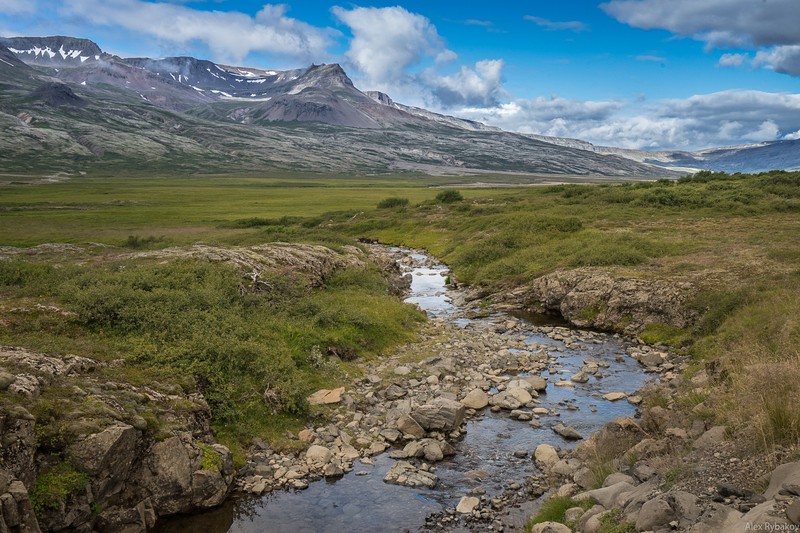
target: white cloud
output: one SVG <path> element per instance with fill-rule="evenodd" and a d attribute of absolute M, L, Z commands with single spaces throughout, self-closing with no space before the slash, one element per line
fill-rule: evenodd
<path fill-rule="evenodd" d="M 588 30 L 588 25 L 580 21 L 553 21 L 545 18 L 529 15 L 525 15 L 524 19 L 533 23 L 538 26 L 550 31 L 561 30 L 566 30 L 576 32 L 580 32 Z"/>
<path fill-rule="evenodd" d="M 743 65 L 744 63 L 749 57 L 747 54 L 731 53 L 726 53 L 721 56 L 718 62 L 719 66 L 728 67 L 737 67 Z"/>
<path fill-rule="evenodd" d="M 421 77 L 423 81 L 433 92 L 438 101 L 446 107 L 457 105 L 491 105 L 496 104 L 496 99 L 502 89 L 502 70 L 505 63 L 501 60 L 483 60 L 476 62 L 474 68 L 463 65 L 457 73 L 450 75 L 439 75 L 431 69 L 426 70 Z"/>
<path fill-rule="evenodd" d="M 455 105 L 494 105 L 498 96 L 502 91 L 502 70 L 505 63 L 501 60 L 479 60 L 473 66 L 461 65 L 454 73 L 442 73 L 441 68 L 459 58 L 454 51 L 447 49 L 435 26 L 425 17 L 399 7 L 367 8 L 359 7 L 348 10 L 341 7 L 332 8 L 333 14 L 349 27 L 352 33 L 350 46 L 345 56 L 364 77 L 358 83 L 366 88 L 387 92 L 399 101 L 411 95 L 412 101 L 408 103 L 448 107 Z M 418 71 L 427 62 L 433 65 Z"/>
<path fill-rule="evenodd" d="M 28 14 L 35 13 L 37 9 L 37 4 L 35 0 L 0 0 L 0 14 Z"/>
<path fill-rule="evenodd" d="M 759 50 L 754 65 L 771 68 L 778 72 L 800 76 L 800 6 L 796 0 L 612 0 L 600 6 L 604 11 L 618 20 L 631 26 L 644 29 L 664 29 L 681 36 L 687 36 L 706 43 L 707 50 L 718 48 L 739 48 Z M 738 66 L 745 63 L 739 54 L 725 54 L 720 59 L 720 66 Z M 768 47 L 775 47 L 770 50 L 763 50 Z"/>
<path fill-rule="evenodd" d="M 184 45 L 197 42 L 206 44 L 215 60 L 229 62 L 241 62 L 250 52 L 264 52 L 311 60 L 326 56 L 336 32 L 330 29 L 318 28 L 286 16 L 287 6 L 267 4 L 253 17 L 240 12 L 200 11 L 185 6 L 162 2 L 149 2 L 142 0 L 65 0 L 58 9 L 63 16 L 101 26 L 122 28 L 143 35 L 148 35 L 169 43 Z"/>
<path fill-rule="evenodd" d="M 496 106 L 462 108 L 454 114 L 514 131 L 552 136 L 576 138 L 603 145 L 650 149 L 694 149 L 747 142 L 800 138 L 800 94 L 769 93 L 757 91 L 726 91 L 676 100 L 666 100 L 640 108 L 641 102 L 593 101 L 571 100 L 559 97 L 518 100 Z"/>
<path fill-rule="evenodd" d="M 757 52 L 753 62 L 754 66 L 765 66 L 778 72 L 788 74 L 795 76 L 800 76 L 800 45 L 789 45 L 787 46 L 779 46 Z"/>
<path fill-rule="evenodd" d="M 332 8 L 334 15 L 351 28 L 353 36 L 346 57 L 373 83 L 383 86 L 406 78 L 407 68 L 420 62 L 423 58 L 441 52 L 444 47 L 435 27 L 426 17 L 410 12 L 401 7 L 377 8 L 365 8 L 359 7 L 349 10 L 337 6 Z"/>

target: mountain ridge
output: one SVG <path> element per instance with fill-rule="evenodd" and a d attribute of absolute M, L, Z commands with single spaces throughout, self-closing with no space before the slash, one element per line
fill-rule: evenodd
<path fill-rule="evenodd" d="M 166 58 L 122 58 L 106 53 L 90 40 L 55 36 L 0 38 L 0 76 L 14 82 L 1 87 L 0 124 L 13 123 L 19 138 L 0 141 L 0 169 L 21 171 L 42 167 L 63 170 L 63 158 L 80 171 L 111 168 L 114 164 L 179 171 L 223 171 L 284 168 L 308 171 L 378 173 L 404 171 L 435 173 L 505 172 L 535 174 L 655 177 L 677 175 L 660 161 L 621 151 L 605 153 L 584 141 L 560 144 L 558 139 L 507 132 L 491 126 L 397 103 L 387 94 L 359 90 L 340 65 L 333 63 L 286 70 L 271 70 L 225 65 L 187 56 Z"/>

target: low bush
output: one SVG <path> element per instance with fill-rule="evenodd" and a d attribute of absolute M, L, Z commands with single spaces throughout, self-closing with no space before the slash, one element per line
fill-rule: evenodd
<path fill-rule="evenodd" d="M 405 207 L 409 204 L 409 200 L 406 198 L 390 197 L 380 201 L 377 205 L 377 208 L 382 209 L 388 209 L 392 208 Z"/>

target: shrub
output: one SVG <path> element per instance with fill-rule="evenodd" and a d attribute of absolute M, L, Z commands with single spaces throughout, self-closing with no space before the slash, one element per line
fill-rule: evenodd
<path fill-rule="evenodd" d="M 380 201 L 377 205 L 377 208 L 382 209 L 396 208 L 401 207 L 405 207 L 409 204 L 409 200 L 406 198 L 393 197 L 389 197 Z"/>
<path fill-rule="evenodd" d="M 66 462 L 60 464 L 50 471 L 39 475 L 31 492 L 30 499 L 34 509 L 38 514 L 47 509 L 58 509 L 65 500 L 72 494 L 86 487 L 90 480 L 89 474 L 76 471 L 72 465 Z"/>
<path fill-rule="evenodd" d="M 451 189 L 450 189 L 439 192 L 436 197 L 436 200 L 441 203 L 453 203 L 463 201 L 463 197 L 461 193 L 457 190 Z"/>
<path fill-rule="evenodd" d="M 528 520 L 525 526 L 525 531 L 530 531 L 534 525 L 545 522 L 553 522 L 564 523 L 565 517 L 565 512 L 569 509 L 575 507 L 580 507 L 587 510 L 595 504 L 594 500 L 588 499 L 578 501 L 566 496 L 554 496 L 543 503 L 535 516 Z"/>

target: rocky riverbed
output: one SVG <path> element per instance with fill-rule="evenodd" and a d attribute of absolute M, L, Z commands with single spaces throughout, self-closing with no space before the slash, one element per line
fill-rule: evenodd
<path fill-rule="evenodd" d="M 547 443 L 556 455 L 565 455 L 575 444 L 615 418 L 634 415 L 641 398 L 633 393 L 648 380 L 647 371 L 669 381 L 681 363 L 671 354 L 612 335 L 557 326 L 539 326 L 504 313 L 489 313 L 476 293 L 446 289 L 447 269 L 424 255 L 412 251 L 379 249 L 378 253 L 389 254 L 410 274 L 410 299 L 433 316 L 417 344 L 405 346 L 390 357 L 363 364 L 364 376 L 342 390 L 320 391 L 315 398 L 329 404 L 325 419 L 295 436 L 309 445 L 307 452 L 292 455 L 272 452 L 267 443 L 258 442 L 236 484 L 242 493 L 252 494 L 217 512 L 220 531 L 258 531 L 269 525 L 269 531 L 343 531 L 352 528 L 365 531 L 436 529 L 512 530 L 521 526 L 526 512 L 516 510 L 521 503 L 535 499 L 549 489 L 550 471 L 534 460 L 536 445 Z M 588 465 L 579 466 L 578 477 L 587 488 L 595 481 Z M 191 530 L 191 521 L 164 523 L 163 531 Z M 567 461 L 560 469 L 575 466 Z"/>

